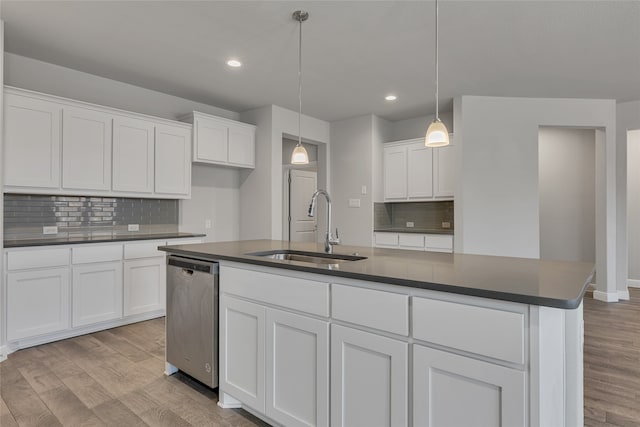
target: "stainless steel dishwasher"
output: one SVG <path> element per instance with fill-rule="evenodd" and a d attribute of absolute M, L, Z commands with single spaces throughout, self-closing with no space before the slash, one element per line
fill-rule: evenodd
<path fill-rule="evenodd" d="M 218 301 L 219 297 L 218 274 L 218 263 L 170 255 L 167 261 L 166 361 L 182 371 L 212 388 L 218 387 Z"/>

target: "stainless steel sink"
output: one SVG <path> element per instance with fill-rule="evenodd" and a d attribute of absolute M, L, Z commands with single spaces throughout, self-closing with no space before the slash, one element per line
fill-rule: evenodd
<path fill-rule="evenodd" d="M 244 254 L 246 255 L 263 257 L 278 260 L 284 260 L 302 262 L 317 264 L 335 264 L 348 261 L 355 261 L 367 259 L 366 257 L 355 255 L 331 254 L 320 252 L 310 252 L 290 250 L 274 250 L 268 251 L 250 253 Z"/>

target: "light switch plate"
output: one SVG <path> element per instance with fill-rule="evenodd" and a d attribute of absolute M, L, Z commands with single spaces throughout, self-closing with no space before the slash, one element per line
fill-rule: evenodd
<path fill-rule="evenodd" d="M 206 219 L 205 222 L 205 229 L 211 229 L 212 225 L 211 219 Z"/>
<path fill-rule="evenodd" d="M 409 228 L 413 228 L 414 226 L 414 222 L 406 222 L 406 227 Z"/>
<path fill-rule="evenodd" d="M 56 226 L 43 226 L 43 234 L 47 235 L 48 234 L 57 234 L 58 232 L 58 227 Z"/>
<path fill-rule="evenodd" d="M 362 195 L 366 195 L 367 193 L 367 187 L 366 185 L 362 185 L 361 192 Z"/>
<path fill-rule="evenodd" d="M 139 224 L 128 224 L 128 231 L 132 232 L 133 231 L 139 231 Z"/>
<path fill-rule="evenodd" d="M 349 207 L 352 208 L 359 208 L 360 206 L 360 199 L 349 199 L 348 204 Z"/>

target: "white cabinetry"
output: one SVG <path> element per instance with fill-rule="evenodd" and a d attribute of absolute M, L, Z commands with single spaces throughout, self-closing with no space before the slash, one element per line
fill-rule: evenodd
<path fill-rule="evenodd" d="M 113 149 L 113 191 L 144 193 L 153 193 L 154 163 L 154 124 L 146 121 L 131 119 L 116 118 L 114 122 Z"/>
<path fill-rule="evenodd" d="M 408 420 L 408 343 L 342 326 L 331 325 L 331 425 L 336 427 L 349 426 L 407 426 Z"/>
<path fill-rule="evenodd" d="M 73 266 L 72 271 L 73 297 L 72 326 L 77 327 L 103 321 L 122 318 L 122 261 L 111 262 Z"/>
<path fill-rule="evenodd" d="M 441 426 L 527 426 L 526 407 L 525 372 L 454 354 L 418 345 L 413 345 L 413 422 L 415 426 L 435 427 Z"/>
<path fill-rule="evenodd" d="M 255 126 L 248 124 L 201 113 L 194 112 L 183 119 L 193 124 L 193 161 L 198 163 L 215 164 L 247 168 L 255 168 Z"/>
<path fill-rule="evenodd" d="M 191 133 L 188 129 L 166 126 L 156 126 L 155 141 L 155 193 L 180 196 L 190 195 L 191 179 Z"/>
<path fill-rule="evenodd" d="M 112 122 L 112 116 L 95 110 L 68 107 L 64 107 L 63 114 L 62 161 L 62 189 L 109 191 L 111 187 Z"/>
<path fill-rule="evenodd" d="M 425 251 L 451 253 L 453 252 L 453 235 L 443 234 L 430 234 L 408 233 L 375 232 L 373 241 L 375 247 Z"/>
<path fill-rule="evenodd" d="M 391 202 L 437 200 L 452 199 L 455 175 L 454 145 L 435 149 L 425 147 L 423 138 L 385 144 L 383 159 L 384 201 Z M 454 135 L 450 135 L 451 140 Z"/>
<path fill-rule="evenodd" d="M 165 310 L 166 286 L 166 265 L 164 256 L 132 260 L 125 260 L 124 265 L 124 315 L 126 316 L 145 313 L 160 310 Z"/>
<path fill-rule="evenodd" d="M 8 186 L 41 188 L 46 189 L 60 189 L 61 122 L 62 108 L 59 104 L 9 93 L 5 93 L 4 100 L 4 184 Z"/>

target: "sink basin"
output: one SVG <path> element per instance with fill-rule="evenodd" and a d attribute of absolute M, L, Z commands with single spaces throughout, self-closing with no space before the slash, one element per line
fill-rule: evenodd
<path fill-rule="evenodd" d="M 342 262 L 363 260 L 368 258 L 366 257 L 354 255 L 333 254 L 329 254 L 321 252 L 309 252 L 290 250 L 273 250 L 271 251 L 267 251 L 250 253 L 244 254 L 246 255 L 263 257 L 278 260 L 284 260 L 302 262 L 317 264 L 336 264 Z"/>

